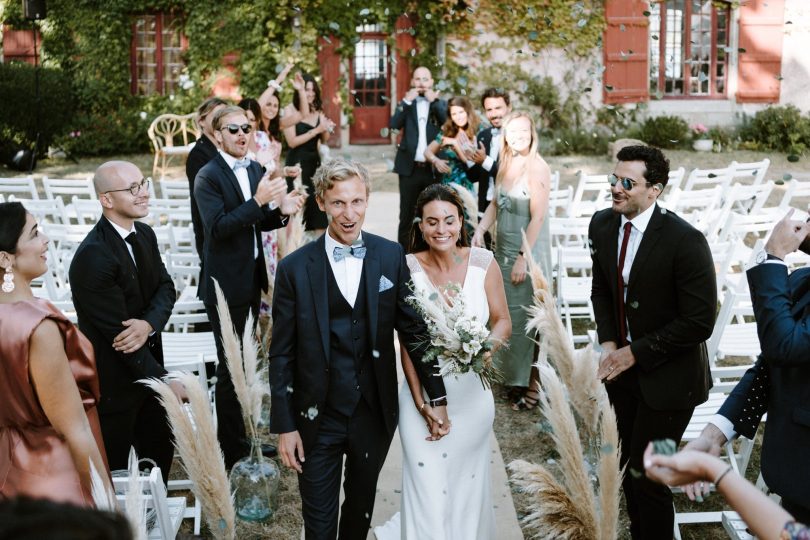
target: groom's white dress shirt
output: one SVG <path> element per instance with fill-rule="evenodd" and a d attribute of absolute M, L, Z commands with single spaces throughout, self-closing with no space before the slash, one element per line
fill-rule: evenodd
<path fill-rule="evenodd" d="M 354 307 L 362 274 L 363 264 L 363 259 L 352 256 L 347 256 L 337 263 L 334 259 L 333 254 L 336 247 L 345 247 L 345 245 L 332 238 L 328 229 L 325 236 L 325 250 L 335 278 L 341 293 L 350 305 Z M 358 237 L 358 241 L 362 241 L 362 231 Z"/>

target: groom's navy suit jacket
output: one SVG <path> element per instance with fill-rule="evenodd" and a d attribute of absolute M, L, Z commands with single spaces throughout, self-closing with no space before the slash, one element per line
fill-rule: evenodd
<path fill-rule="evenodd" d="M 282 259 L 277 269 L 273 302 L 273 334 L 269 353 L 271 394 L 271 433 L 300 432 L 306 453 L 315 440 L 320 422 L 320 413 L 325 407 L 330 377 L 330 337 L 327 281 L 330 263 L 325 252 L 325 239 L 323 235 L 318 239 Z M 367 344 L 383 417 L 388 434 L 392 438 L 398 422 L 398 391 L 393 333 L 397 329 L 400 342 L 406 346 L 421 382 L 431 399 L 446 395 L 437 363 L 427 364 L 421 361 L 429 336 L 423 320 L 405 300 L 411 294 L 410 275 L 401 245 L 363 231 L 362 238 L 367 249 L 363 264 L 368 331 Z"/>
<path fill-rule="evenodd" d="M 810 269 L 802 268 L 788 275 L 786 267 L 780 264 L 766 263 L 752 267 L 747 274 L 762 353 L 753 367 L 749 369 L 718 412 L 730 420 L 738 433 L 753 439 L 762 416 L 767 412 L 768 416 L 762 448 L 761 467 L 764 480 L 770 489 L 784 498 L 805 507 L 810 507 L 810 468 L 807 463 L 810 452 L 810 326 Z"/>

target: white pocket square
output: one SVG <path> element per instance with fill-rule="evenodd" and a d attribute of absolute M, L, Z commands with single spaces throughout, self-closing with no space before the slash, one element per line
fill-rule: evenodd
<path fill-rule="evenodd" d="M 387 278 L 385 276 L 381 276 L 380 279 L 378 292 L 383 292 L 393 287 L 393 283 Z"/>

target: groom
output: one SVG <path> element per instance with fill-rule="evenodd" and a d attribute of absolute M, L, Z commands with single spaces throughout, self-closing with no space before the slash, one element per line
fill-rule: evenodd
<path fill-rule="evenodd" d="M 329 220 L 326 234 L 284 258 L 277 269 L 273 306 L 273 335 L 269 354 L 272 403 L 271 432 L 279 434 L 279 450 L 283 463 L 299 472 L 299 485 L 307 540 L 334 539 L 338 537 L 338 505 L 342 464 L 346 458 L 345 491 L 339 526 L 341 540 L 366 539 L 374 505 L 376 482 L 398 422 L 397 378 L 393 331 L 398 330 L 400 342 L 406 347 L 439 420 L 432 425 L 434 435 L 445 435 L 449 429 L 444 386 L 436 364 L 422 363 L 428 329 L 405 299 L 409 294 L 410 275 L 401 245 L 361 231 L 370 192 L 370 175 L 363 165 L 339 158 L 321 166 L 313 179 L 317 201 Z"/>

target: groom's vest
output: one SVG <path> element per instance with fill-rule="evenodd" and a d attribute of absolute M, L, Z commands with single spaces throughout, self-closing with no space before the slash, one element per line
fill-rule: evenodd
<path fill-rule="evenodd" d="M 347 416 L 352 415 L 362 395 L 373 411 L 379 409 L 379 402 L 372 365 L 372 351 L 368 350 L 368 323 L 365 269 L 362 273 L 356 299 L 353 308 L 347 301 L 340 290 L 334 276 L 331 265 L 327 264 L 327 280 L 328 286 L 330 346 L 329 357 L 329 384 L 326 399 L 327 406 Z"/>

